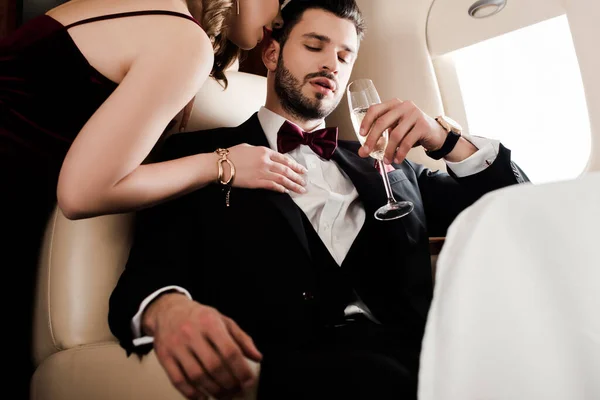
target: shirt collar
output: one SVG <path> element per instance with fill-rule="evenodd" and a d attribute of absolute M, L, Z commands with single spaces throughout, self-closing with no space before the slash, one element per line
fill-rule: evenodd
<path fill-rule="evenodd" d="M 287 119 L 278 114 L 270 110 L 263 106 L 262 105 L 258 112 L 258 118 L 265 135 L 268 141 L 270 148 L 277 151 L 277 137 L 279 130 L 283 124 Z M 318 125 L 314 130 L 325 128 L 325 121 Z M 297 126 L 297 125 L 290 121 L 289 122 Z"/>

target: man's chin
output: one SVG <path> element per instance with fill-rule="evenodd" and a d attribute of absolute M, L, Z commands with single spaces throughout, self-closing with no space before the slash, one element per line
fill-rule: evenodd
<path fill-rule="evenodd" d="M 319 101 L 319 103 L 318 108 L 321 113 L 321 114 L 328 115 L 336 108 L 339 103 L 340 102 L 335 99 L 326 99 Z"/>
<path fill-rule="evenodd" d="M 336 101 L 336 97 L 334 93 L 324 94 L 325 93 L 316 92 L 314 95 L 314 99 L 324 102 L 327 102 L 332 103 Z"/>
<path fill-rule="evenodd" d="M 330 96 L 323 96 L 322 94 L 313 92 L 308 97 L 305 93 L 303 101 L 302 101 L 307 108 L 311 109 L 314 113 L 319 115 L 326 116 L 330 114 L 337 105 L 338 101 Z"/>

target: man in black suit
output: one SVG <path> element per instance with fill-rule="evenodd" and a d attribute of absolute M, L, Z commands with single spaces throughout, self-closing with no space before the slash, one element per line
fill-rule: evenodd
<path fill-rule="evenodd" d="M 126 268 L 110 300 L 109 326 L 128 352 L 147 353 L 152 347 L 174 385 L 189 398 L 223 397 L 257 384 L 246 360 L 260 361 L 259 398 L 290 399 L 415 399 L 416 395 L 420 343 L 432 294 L 432 281 L 428 237 L 444 235 L 450 223 L 464 209 L 487 192 L 526 180 L 510 159 L 510 152 L 496 141 L 456 134 L 455 129 L 426 115 L 412 103 L 392 100 L 370 108 L 362 124 L 370 134 L 364 147 L 355 142 L 337 141 L 336 129 L 324 129 L 324 119 L 338 104 L 347 85 L 363 32 L 363 21 L 354 0 L 291 0 L 283 8 L 284 28 L 273 32 L 273 41 L 263 50 L 263 60 L 269 71 L 266 106 L 239 127 L 175 135 L 167 141 L 162 157 L 166 160 L 215 150 L 215 183 L 182 197 L 139 213 L 135 239 Z M 226 148 L 243 143 L 278 150 L 306 168 L 304 194 L 232 187 L 225 183 L 233 174 Z M 374 219 L 373 212 L 387 201 L 384 186 L 368 150 L 387 127 L 391 136 L 384 156 L 394 197 L 414 203 L 414 210 L 402 218 L 385 222 Z M 404 158 L 414 144 L 422 144 L 432 157 L 444 157 L 450 173 L 433 172 Z M 217 179 L 217 160 L 224 169 Z"/>

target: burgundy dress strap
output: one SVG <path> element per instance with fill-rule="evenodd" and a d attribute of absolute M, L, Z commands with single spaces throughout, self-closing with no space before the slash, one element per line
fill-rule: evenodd
<path fill-rule="evenodd" d="M 80 21 L 75 22 L 65 26 L 65 29 L 84 24 L 104 20 L 118 18 L 135 16 L 144 15 L 169 15 L 184 18 L 192 21 L 200 26 L 200 23 L 194 18 L 188 15 L 181 13 L 172 11 L 162 10 L 143 10 L 139 11 L 136 11 L 120 13 L 104 15 L 85 19 Z"/>

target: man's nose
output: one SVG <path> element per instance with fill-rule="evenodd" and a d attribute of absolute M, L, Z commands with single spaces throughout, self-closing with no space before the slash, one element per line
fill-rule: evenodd
<path fill-rule="evenodd" d="M 319 69 L 324 70 L 330 73 L 337 75 L 337 74 L 339 70 L 339 61 L 336 54 L 335 56 L 328 56 L 323 60 Z"/>

